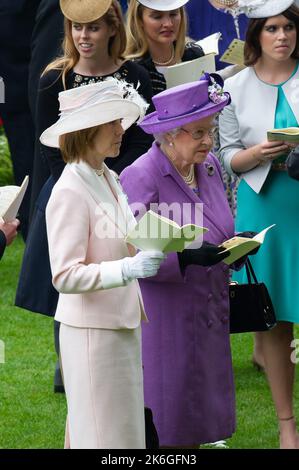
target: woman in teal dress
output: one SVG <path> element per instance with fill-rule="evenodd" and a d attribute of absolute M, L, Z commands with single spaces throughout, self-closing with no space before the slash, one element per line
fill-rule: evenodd
<path fill-rule="evenodd" d="M 293 5 L 281 14 L 267 18 L 250 19 L 245 46 L 245 62 L 248 67 L 238 74 L 226 81 L 226 90 L 231 93 L 232 101 L 220 117 L 220 135 L 221 147 L 220 154 L 227 171 L 239 174 L 242 178 L 238 189 L 236 231 L 254 230 L 258 232 L 272 224 L 277 224 L 269 233 L 264 244 L 252 261 L 257 277 L 267 285 L 274 305 L 278 321 L 277 326 L 271 331 L 258 333 L 268 378 L 279 422 L 280 448 L 299 448 L 299 436 L 296 429 L 293 407 L 293 389 L 295 370 L 295 365 L 291 359 L 293 334 L 293 323 L 299 323 L 299 258 L 298 239 L 299 183 L 288 176 L 286 171 L 285 160 L 291 148 L 284 142 L 268 142 L 266 133 L 269 129 L 293 126 L 298 128 L 299 118 L 299 72 L 298 68 L 299 48 L 299 10 Z M 246 277 L 243 269 L 235 278 L 240 282 L 246 282 Z"/>

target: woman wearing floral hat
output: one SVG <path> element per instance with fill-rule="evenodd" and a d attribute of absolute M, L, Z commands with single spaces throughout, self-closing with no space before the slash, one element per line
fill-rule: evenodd
<path fill-rule="evenodd" d="M 161 252 L 143 252 L 137 253 L 125 243 L 126 233 L 136 224 L 121 188 L 104 162 L 107 157 L 116 158 L 119 153 L 124 132 L 146 111 L 146 103 L 132 87 L 111 78 L 105 81 L 61 92 L 59 96 L 61 114 L 59 120 L 43 132 L 40 138 L 43 145 L 60 149 L 66 166 L 50 197 L 46 211 L 47 230 L 53 283 L 59 294 L 59 298 L 55 317 L 60 323 L 60 348 L 68 412 L 68 428 L 71 449 L 128 449 L 145 448 L 145 434 L 140 334 L 140 321 L 146 319 L 136 278 L 156 275 L 164 256 Z"/>
<path fill-rule="evenodd" d="M 166 82 L 161 68 L 181 62 L 189 61 L 204 55 L 202 48 L 195 43 L 186 40 L 186 36 L 187 20 L 184 5 L 190 0 L 130 0 L 127 13 L 127 27 L 128 43 L 126 51 L 126 55 L 129 59 L 133 59 L 138 63 L 147 69 L 150 74 L 154 95 L 166 89 Z"/>
<path fill-rule="evenodd" d="M 285 161 L 291 149 L 287 142 L 268 142 L 267 131 L 274 128 L 298 127 L 299 121 L 298 95 L 299 69 L 299 9 L 294 5 L 292 0 L 283 0 L 271 1 L 261 0 L 255 1 L 241 2 L 250 19 L 245 46 L 245 63 L 248 67 L 234 77 L 226 80 L 226 89 L 231 93 L 232 101 L 220 117 L 221 156 L 228 172 L 236 173 L 242 178 L 238 191 L 238 201 L 236 225 L 238 230 L 246 230 L 248 225 L 258 232 L 269 224 L 277 224 L 268 238 L 267 249 L 262 248 L 253 261 L 253 266 L 259 280 L 267 285 L 275 308 L 278 324 L 273 330 L 257 333 L 279 422 L 280 448 L 299 448 L 299 437 L 296 428 L 293 405 L 293 392 L 295 365 L 292 359 L 293 343 L 293 324 L 299 322 L 299 300 L 298 287 L 299 271 L 297 214 L 299 210 L 299 187 L 297 182 L 288 177 Z M 246 281 L 243 271 L 234 277 L 240 282 Z"/>
<path fill-rule="evenodd" d="M 181 253 L 169 253 L 158 274 L 147 282 L 140 282 L 149 322 L 143 329 L 143 354 L 145 405 L 151 407 L 162 447 L 196 447 L 200 444 L 217 441 L 230 437 L 235 430 L 235 401 L 229 335 L 229 300 L 228 293 L 229 267 L 221 262 L 226 256 L 219 247 L 222 242 L 234 235 L 234 223 L 223 187 L 219 161 L 210 153 L 213 143 L 213 133 L 216 115 L 230 102 L 229 94 L 222 92 L 223 82 L 219 76 L 205 74 L 200 81 L 172 88 L 154 96 L 153 100 L 156 111 L 145 118 L 140 124 L 144 131 L 155 135 L 156 141 L 148 152 L 121 173 L 121 183 L 137 213 L 139 204 L 156 211 L 182 225 L 193 222 L 208 228 L 202 247 L 186 249 Z M 143 181 L 137 186 L 135 181 Z"/>

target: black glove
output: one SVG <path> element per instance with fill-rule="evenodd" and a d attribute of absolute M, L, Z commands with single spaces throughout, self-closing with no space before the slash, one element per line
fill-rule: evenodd
<path fill-rule="evenodd" d="M 252 238 L 258 234 L 258 232 L 250 231 L 245 231 L 240 233 L 239 233 L 235 236 L 247 238 Z M 238 259 L 239 263 L 242 259 L 242 262 L 244 257 L 244 262 L 246 261 L 246 257 L 249 255 L 253 255 L 257 254 L 258 250 L 259 250 L 260 246 L 259 246 L 255 248 L 246 255 L 239 260 Z"/>
<path fill-rule="evenodd" d="M 202 246 L 197 249 L 186 249 L 179 253 L 178 252 L 178 257 L 181 270 L 184 270 L 188 265 L 192 265 L 210 266 L 214 265 L 218 263 L 231 254 L 227 251 L 223 254 L 223 248 L 208 242 L 203 242 Z"/>

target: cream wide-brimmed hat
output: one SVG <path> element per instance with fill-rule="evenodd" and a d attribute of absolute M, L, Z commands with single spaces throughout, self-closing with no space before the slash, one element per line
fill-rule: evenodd
<path fill-rule="evenodd" d="M 189 0 L 138 0 L 139 3 L 151 9 L 159 11 L 169 11 L 177 9 L 185 5 Z"/>
<path fill-rule="evenodd" d="M 74 22 L 83 23 L 88 23 L 102 17 L 108 10 L 112 4 L 112 0 L 60 0 L 60 7 L 62 12 L 65 17 Z"/>
<path fill-rule="evenodd" d="M 122 119 L 122 126 L 124 130 L 130 127 L 135 121 L 144 117 L 148 105 L 131 84 L 111 77 L 103 81 L 71 89 L 66 91 L 60 92 L 58 97 L 60 105 L 60 117 L 56 123 L 44 131 L 40 137 L 41 144 L 51 147 L 59 148 L 59 137 L 64 134 L 89 128 L 114 121 L 118 119 Z"/>

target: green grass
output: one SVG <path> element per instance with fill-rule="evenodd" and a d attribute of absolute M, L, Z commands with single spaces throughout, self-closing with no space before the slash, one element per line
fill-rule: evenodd
<path fill-rule="evenodd" d="M 0 127 L 0 186 L 9 185 L 9 184 L 13 184 L 14 180 L 13 175 L 12 164 L 7 140 L 5 136 L 4 131 L 2 127 Z"/>
<path fill-rule="evenodd" d="M 12 246 L 7 249 L 0 265 L 0 284 L 1 288 L 0 301 L 0 338 L 5 344 L 5 363 L 0 365 L 0 448 L 63 448 L 64 425 L 66 410 L 64 395 L 53 393 L 53 380 L 55 360 L 53 333 L 53 320 L 49 318 L 20 309 L 13 306 L 16 287 L 23 247 L 23 242 L 19 238 Z"/>
<path fill-rule="evenodd" d="M 0 448 L 63 448 L 64 425 L 66 413 L 65 396 L 53 393 L 53 379 L 55 360 L 52 319 L 13 307 L 14 297 L 24 243 L 19 239 L 7 249 L 0 265 L 0 339 L 5 342 L 5 363 L 0 365 Z M 278 448 L 278 433 L 274 409 L 265 377 L 253 368 L 250 361 L 252 348 L 252 335 L 232 335 L 232 343 L 237 402 L 237 432 L 228 442 L 229 447 L 237 449 L 258 448 Z M 295 402 L 297 415 L 299 410 L 299 381 L 297 377 Z M 299 338 L 299 332 L 297 328 L 295 337 Z"/>

